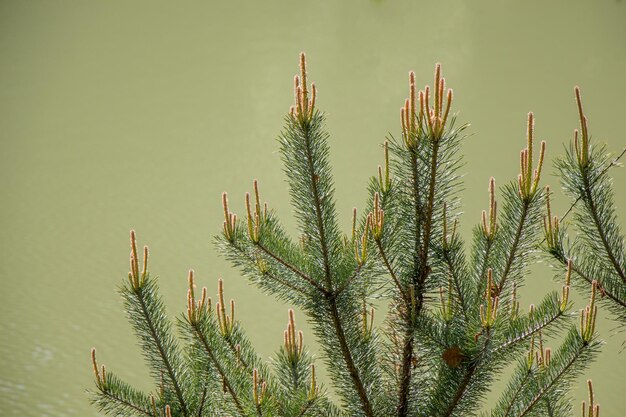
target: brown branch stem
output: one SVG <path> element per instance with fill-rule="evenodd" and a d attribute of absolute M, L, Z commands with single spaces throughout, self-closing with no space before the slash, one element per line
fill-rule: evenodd
<path fill-rule="evenodd" d="M 410 304 L 410 300 L 404 290 L 394 271 L 392 266 L 387 257 L 381 241 L 380 239 L 375 239 L 375 241 L 382 259 L 396 286 L 402 297 L 404 301 L 407 305 Z"/>
<path fill-rule="evenodd" d="M 316 289 L 325 294 L 328 293 L 328 290 L 321 286 L 321 285 L 294 266 L 290 264 L 277 255 L 272 252 L 267 248 L 260 243 L 256 243 L 256 245 L 263 252 L 270 257 L 286 268 L 293 272 L 297 275 L 316 288 Z"/>

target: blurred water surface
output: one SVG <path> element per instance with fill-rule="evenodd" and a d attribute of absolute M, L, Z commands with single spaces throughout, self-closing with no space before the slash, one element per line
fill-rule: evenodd
<path fill-rule="evenodd" d="M 380 144 L 389 132 L 399 132 L 398 111 L 406 94 L 407 72 L 415 69 L 419 84 L 431 83 L 433 64 L 441 61 L 449 85 L 454 88 L 459 120 L 472 123 L 466 145 L 463 232 L 467 237 L 487 201 L 487 179 L 493 174 L 500 185 L 516 177 L 518 152 L 523 147 L 526 112 L 536 111 L 538 138 L 548 139 L 548 158 L 560 154 L 577 123 L 572 86 L 581 85 L 594 139 L 608 142 L 611 150 L 620 150 L 626 143 L 622 128 L 626 87 L 626 5 L 616 1 L 340 1 L 288 1 L 256 2 L 56 1 L 3 1 L 0 5 L 0 178 L 0 416 L 97 416 L 84 391 L 93 385 L 88 350 L 96 344 L 100 359 L 130 383 L 152 388 L 116 289 L 127 273 L 128 229 L 136 228 L 141 244 L 151 245 L 152 271 L 160 276 L 160 285 L 172 317 L 184 310 L 186 269 L 194 267 L 200 283 L 215 292 L 217 276 L 225 277 L 227 296 L 238 299 L 238 315 L 261 354 L 267 358 L 281 343 L 287 308 L 251 286 L 215 252 L 210 238 L 221 229 L 220 193 L 228 189 L 235 209 L 241 213 L 243 194 L 258 177 L 263 196 L 282 215 L 289 230 L 296 233 L 275 139 L 292 99 L 292 77 L 297 70 L 297 54 L 304 49 L 309 55 L 310 75 L 319 88 L 319 107 L 327 112 L 339 210 L 347 230 L 352 206 L 363 206 L 367 181 L 381 159 Z M 584 379 L 592 376 L 605 414 L 612 417 L 626 413 L 621 397 L 626 376 L 624 354 L 618 355 L 624 335 L 613 336 L 611 317 L 602 310 L 600 328 L 608 342 L 600 358 L 576 383 L 577 400 L 585 398 Z M 535 301 L 548 289 L 557 287 L 547 266 L 537 265 L 523 291 L 523 306 Z M 619 186 L 626 184 L 624 169 L 612 170 Z M 626 207 L 626 193 L 620 191 L 616 203 Z M 568 205 L 563 197 L 555 203 L 561 213 Z M 300 315 L 308 343 L 314 339 Z M 547 175 L 544 182 L 557 186 L 557 179 Z M 503 387 L 500 381 L 489 400 Z"/>

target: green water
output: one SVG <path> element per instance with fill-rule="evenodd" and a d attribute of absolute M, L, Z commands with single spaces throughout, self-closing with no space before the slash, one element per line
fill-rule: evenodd
<path fill-rule="evenodd" d="M 136 228 L 141 243 L 151 246 L 152 264 L 172 315 L 184 311 L 186 269 L 195 268 L 200 284 L 215 290 L 217 276 L 225 278 L 227 297 L 237 298 L 239 317 L 261 354 L 267 357 L 281 343 L 287 308 L 247 284 L 226 262 L 217 257 L 210 240 L 221 226 L 220 192 L 228 189 L 236 211 L 241 212 L 243 194 L 258 177 L 263 195 L 294 231 L 275 138 L 292 99 L 291 88 L 299 51 L 308 51 L 310 75 L 319 88 L 319 108 L 327 111 L 338 200 L 337 207 L 347 228 L 352 207 L 364 204 L 366 177 L 374 173 L 381 158 L 379 145 L 389 131 L 398 133 L 398 111 L 406 94 L 406 73 L 413 68 L 420 84 L 430 83 L 434 62 L 441 62 L 462 121 L 471 121 L 473 136 L 466 142 L 466 187 L 462 232 L 467 235 L 487 202 L 487 179 L 493 174 L 501 185 L 516 176 L 518 152 L 524 145 L 525 113 L 535 110 L 538 137 L 548 140 L 548 158 L 560 154 L 577 123 L 572 86 L 581 85 L 594 139 L 609 141 L 609 148 L 619 151 L 626 143 L 622 128 L 626 105 L 626 5 L 618 1 L 430 1 L 327 1 L 201 2 L 109 1 L 103 2 L 1 1 L 0 6 L 0 202 L 0 416 L 96 416 L 84 392 L 93 384 L 88 352 L 95 344 L 101 361 L 130 382 L 149 389 L 148 376 L 115 289 L 128 271 L 128 229 Z M 626 378 L 625 353 L 619 354 L 624 335 L 612 335 L 615 324 L 604 310 L 599 328 L 607 342 L 601 357 L 576 383 L 577 402 L 585 397 L 584 379 L 593 377 L 605 417 L 626 414 L 622 397 Z M 548 289 L 557 287 L 546 265 L 538 265 L 524 290 L 522 305 L 535 301 Z M 612 170 L 618 185 L 626 184 L 624 169 Z M 626 193 L 620 192 L 616 204 L 626 207 Z M 562 213 L 568 204 L 562 198 L 556 205 Z M 558 180 L 548 175 L 544 181 L 556 187 Z"/>

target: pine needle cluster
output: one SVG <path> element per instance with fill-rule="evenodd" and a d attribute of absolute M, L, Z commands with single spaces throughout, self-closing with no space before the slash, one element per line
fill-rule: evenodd
<path fill-rule="evenodd" d="M 294 78 L 294 101 L 278 140 L 300 236 L 295 242 L 281 224 L 274 210 L 262 201 L 257 180 L 245 198 L 245 215 L 231 213 L 226 192 L 222 197 L 224 213 L 223 231 L 216 239 L 218 249 L 258 287 L 301 310 L 312 325 L 334 392 L 334 399 L 317 383 L 314 362 L 290 309 L 282 346 L 268 364 L 257 355 L 236 318 L 235 301 L 226 302 L 221 279 L 214 303 L 205 288 L 197 291 L 193 271 L 189 271 L 186 313 L 177 318 L 178 337 L 167 315 L 154 278 L 149 273 L 147 247 L 140 265 L 135 236 L 131 233 L 131 271 L 121 290 L 126 309 L 158 389 L 149 395 L 134 389 L 96 362 L 95 349 L 92 354 L 96 385 L 92 401 L 106 414 L 159 417 L 246 416 L 463 416 L 479 414 L 492 383 L 506 366 L 518 362 L 500 399 L 485 416 L 570 416 L 573 404 L 568 396 L 571 383 L 594 359 L 601 343 L 596 336 L 597 299 L 616 299 L 611 309 L 624 316 L 624 248 L 613 210 L 604 150 L 590 146 L 585 117 L 580 106 L 582 134 L 559 164 L 566 192 L 584 202 L 575 220 L 581 231 L 572 247 L 564 246 L 565 228 L 549 213 L 549 191 L 540 185 L 547 143 L 536 144 L 533 113 L 528 114 L 526 142 L 520 153 L 520 174 L 498 190 L 494 178 L 489 179 L 487 207 L 467 246 L 458 232 L 461 182 L 459 152 L 468 126 L 458 124 L 452 109 L 453 96 L 437 64 L 433 84 L 418 92 L 415 73 L 409 73 L 408 97 L 400 111 L 400 134 L 383 142 L 383 162 L 369 182 L 368 199 L 361 213 L 353 209 L 351 231 L 344 233 L 339 226 L 324 114 L 317 108 L 317 86 L 308 83 L 305 54 L 300 55 L 300 74 Z M 547 293 L 539 304 L 522 308 L 517 293 L 541 246 L 562 265 L 562 291 Z M 590 290 L 588 306 L 576 313 L 569 298 L 572 282 Z M 599 416 L 590 386 L 589 404 L 583 403 L 583 416 Z M 375 313 L 388 305 L 383 325 L 375 325 Z M 547 343 L 561 331 L 561 345 L 551 349 Z"/>

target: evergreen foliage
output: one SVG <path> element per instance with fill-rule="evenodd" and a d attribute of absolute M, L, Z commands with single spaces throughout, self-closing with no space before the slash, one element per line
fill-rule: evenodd
<path fill-rule="evenodd" d="M 582 230 L 572 248 L 564 248 L 564 231 L 548 217 L 545 221 L 545 248 L 564 266 L 562 291 L 547 293 L 541 303 L 522 312 L 517 292 L 540 244 L 543 208 L 550 194 L 539 185 L 546 146 L 543 141 L 535 158 L 534 115 L 528 114 L 527 146 L 520 153 L 520 176 L 500 189 L 502 204 L 498 205 L 494 178 L 489 181 L 489 205 L 475 229 L 468 254 L 458 233 L 461 148 L 466 128 L 450 113 L 453 97 L 437 64 L 433 86 L 417 92 L 414 72 L 409 74 L 409 96 L 401 110 L 401 134 L 384 142 L 384 162 L 369 182 L 369 198 L 360 217 L 354 208 L 351 234 L 343 233 L 338 223 L 324 114 L 316 108 L 316 86 L 308 84 L 304 53 L 300 58 L 301 73 L 294 80 L 295 100 L 278 141 L 301 237 L 294 243 L 266 202 L 262 205 L 257 180 L 245 198 L 246 210 L 243 221 L 229 210 L 227 194 L 222 195 L 225 218 L 221 235 L 216 238 L 219 250 L 261 289 L 300 308 L 312 323 L 337 398 L 334 402 L 316 381 L 314 364 L 291 310 L 283 344 L 268 365 L 255 352 L 235 316 L 235 301 L 226 304 L 221 279 L 215 304 L 204 287 L 198 295 L 192 270 L 188 276 L 187 312 L 177 319 L 178 338 L 168 319 L 154 278 L 147 272 L 148 251 L 145 247 L 141 272 L 134 231 L 131 235 L 131 271 L 121 290 L 128 315 L 158 388 L 153 394 L 140 393 L 97 364 L 92 350 L 96 387 L 92 397 L 96 406 L 109 415 L 166 416 L 458 416 L 477 415 L 496 375 L 510 363 L 520 362 L 502 395 L 488 416 L 571 416 L 570 385 L 596 355 L 600 344 L 595 331 L 597 293 L 611 294 L 624 303 L 624 252 L 612 205 L 603 149 L 589 148 L 584 115 L 582 139 L 559 164 L 566 191 L 585 203 L 577 220 Z M 589 304 L 575 321 L 569 296 L 571 276 L 582 277 L 591 291 Z M 390 305 L 383 326 L 374 326 L 374 313 L 382 297 Z M 548 339 L 561 331 L 566 334 L 556 351 L 544 346 Z M 595 417 L 600 413 L 590 393 L 588 415 Z M 585 250 L 604 251 L 601 258 Z M 590 215 L 599 220 L 590 223 L 583 218 Z"/>
<path fill-rule="evenodd" d="M 566 229 L 557 217 L 552 215 L 548 200 L 544 222 L 545 242 L 544 249 L 562 267 L 566 266 L 569 259 L 573 260 L 574 284 L 586 290 L 591 282 L 596 279 L 600 291 L 602 304 L 613 313 L 620 322 L 622 327 L 626 324 L 626 261 L 624 237 L 620 229 L 613 199 L 612 180 L 608 174 L 608 169 L 615 164 L 626 152 L 626 147 L 617 158 L 611 159 L 605 145 L 592 143 L 588 128 L 588 121 L 583 111 L 580 89 L 576 87 L 575 92 L 580 122 L 580 130 L 575 130 L 573 142 L 566 149 L 565 155 L 557 160 L 556 165 L 565 193 L 574 201 L 574 224 L 578 232 L 570 244 Z"/>

